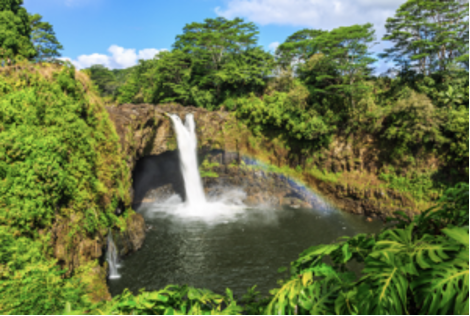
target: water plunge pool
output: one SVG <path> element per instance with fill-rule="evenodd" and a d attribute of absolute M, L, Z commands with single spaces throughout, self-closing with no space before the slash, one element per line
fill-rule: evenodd
<path fill-rule="evenodd" d="M 287 207 L 263 207 L 249 208 L 241 203 L 247 194 L 238 188 L 224 188 L 225 191 L 211 199 L 205 196 L 198 169 L 197 158 L 197 141 L 194 118 L 190 113 L 184 122 L 176 115 L 170 115 L 177 137 L 179 162 L 181 175 L 172 175 L 168 172 L 175 168 L 161 160 L 154 168 L 158 176 L 151 174 L 144 168 L 138 172 L 134 178 L 134 186 L 137 195 L 148 190 L 139 190 L 140 186 L 152 187 L 152 181 L 166 178 L 165 175 L 184 185 L 184 203 L 181 194 L 176 194 L 166 200 L 143 205 L 137 209 L 145 216 L 147 225 L 153 226 L 148 232 L 142 249 L 121 261 L 119 272 L 120 278 L 109 279 L 109 287 L 112 295 L 120 294 L 127 287 L 136 295 L 140 289 L 155 290 L 163 288 L 168 284 L 189 285 L 202 288 L 207 288 L 215 292 L 222 293 L 229 287 L 239 297 L 250 287 L 256 284 L 263 295 L 268 293 L 270 289 L 276 287 L 278 278 L 287 277 L 278 273 L 278 268 L 289 265 L 304 250 L 314 245 L 334 242 L 338 237 L 355 235 L 359 233 L 374 233 L 379 231 L 382 225 L 377 222 L 366 222 L 365 218 L 343 213 L 330 207 L 324 203 L 318 203 L 312 209 Z M 176 162 L 170 156 L 168 162 Z"/>
<path fill-rule="evenodd" d="M 379 231 L 382 226 L 381 222 L 367 222 L 364 217 L 348 214 L 333 209 L 323 210 L 282 208 L 284 209 L 248 209 L 232 218 L 225 220 L 220 218 L 212 222 L 172 216 L 170 212 L 151 212 L 151 207 L 146 206 L 140 209 L 146 218 L 146 223 L 154 228 L 148 231 L 143 248 L 124 259 L 119 270 L 121 278 L 109 280 L 109 287 L 112 295 L 120 294 L 127 287 L 136 295 L 140 289 L 153 290 L 162 288 L 169 284 L 186 284 L 197 287 L 206 288 L 218 293 L 223 293 L 228 286 L 235 294 L 240 296 L 250 287 L 256 284 L 263 294 L 268 294 L 269 290 L 277 286 L 277 280 L 287 275 L 277 273 L 278 268 L 289 265 L 304 250 L 314 245 L 330 243 L 342 236 L 352 236 L 359 233 L 374 233 Z"/>

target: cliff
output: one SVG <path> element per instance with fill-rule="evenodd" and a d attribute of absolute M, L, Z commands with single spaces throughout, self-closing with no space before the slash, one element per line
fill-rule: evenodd
<path fill-rule="evenodd" d="M 192 113 L 195 118 L 197 129 L 199 152 L 202 160 L 217 163 L 222 169 L 213 171 L 229 178 L 229 182 L 233 184 L 233 179 L 244 174 L 239 168 L 226 173 L 227 168 L 239 166 L 242 157 L 254 158 L 283 170 L 290 176 L 302 181 L 325 197 L 336 206 L 348 212 L 382 218 L 393 215 L 396 210 L 404 211 L 411 216 L 422 209 L 422 205 L 418 205 L 411 196 L 386 187 L 378 177 L 380 167 L 380 153 L 372 137 L 368 134 L 362 137 L 342 139 L 338 137 L 328 149 L 310 156 L 295 154 L 283 138 L 270 138 L 264 135 L 254 133 L 235 117 L 233 113 L 222 111 L 208 111 L 202 108 L 186 107 L 175 104 L 156 105 L 146 104 L 125 104 L 118 107 L 108 107 L 107 109 L 119 135 L 123 155 L 126 160 L 128 170 L 134 170 L 137 160 L 176 149 L 176 139 L 169 119 L 164 113 L 176 113 L 183 119 L 186 114 Z M 133 180 L 131 171 L 127 176 L 128 181 Z M 436 168 L 432 161 L 426 168 Z"/>

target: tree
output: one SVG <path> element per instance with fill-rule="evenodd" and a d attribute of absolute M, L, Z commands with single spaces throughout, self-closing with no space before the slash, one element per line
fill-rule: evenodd
<path fill-rule="evenodd" d="M 202 23 L 194 22 L 185 26 L 183 30 L 183 34 L 176 37 L 176 41 L 173 46 L 176 49 L 181 50 L 196 57 L 196 59 L 204 59 L 209 58 L 210 62 L 209 65 L 212 69 L 216 70 L 220 69 L 221 64 L 225 55 L 232 53 L 239 53 L 255 46 L 258 32 L 256 27 L 252 22 L 244 23 L 243 19 L 237 18 L 233 20 L 227 20 L 221 16 L 215 19 L 207 19 Z"/>
<path fill-rule="evenodd" d="M 90 73 L 90 78 L 99 90 L 101 95 L 104 96 L 114 95 L 116 90 L 118 87 L 114 73 L 104 66 L 102 65 L 93 65 L 90 67 L 84 70 Z"/>
<path fill-rule="evenodd" d="M 22 6 L 24 0 L 0 0 L 0 61 L 5 61 L 8 65 L 14 57 L 20 56 L 27 58 L 32 58 L 37 54 L 31 41 L 31 28 L 27 11 Z"/>
<path fill-rule="evenodd" d="M 35 60 L 38 61 L 47 61 L 60 56 L 59 50 L 63 50 L 63 47 L 57 39 L 54 31 L 52 25 L 47 22 L 42 21 L 42 16 L 38 14 L 29 15 L 29 19 L 32 31 L 32 42 L 37 53 Z"/>
<path fill-rule="evenodd" d="M 296 62 L 304 62 L 308 60 L 314 54 L 319 52 L 318 48 L 315 44 L 315 38 L 321 35 L 326 33 L 326 31 L 320 30 L 304 29 L 296 32 L 287 38 L 285 42 L 280 45 L 279 46 L 276 51 L 276 56 L 280 64 L 285 68 L 291 65 Z"/>
<path fill-rule="evenodd" d="M 199 86 L 204 89 L 215 88 L 215 99 L 219 100 L 221 93 L 221 86 L 224 80 L 221 76 L 217 74 L 221 69 L 226 57 L 241 54 L 256 46 L 258 30 L 252 22 L 246 23 L 241 19 L 228 20 L 222 17 L 214 19 L 207 19 L 202 23 L 194 22 L 185 26 L 183 30 L 183 34 L 177 36 L 175 44 L 173 46 L 175 50 L 180 50 L 189 55 L 193 62 L 195 74 L 200 77 Z"/>
<path fill-rule="evenodd" d="M 250 92 L 260 91 L 265 85 L 265 78 L 271 73 L 274 63 L 274 59 L 272 55 L 258 47 L 253 47 L 240 54 L 231 54 L 226 58 L 226 62 L 222 65 L 222 69 L 215 75 L 223 82 L 222 84 L 226 91 L 240 95 L 241 94 L 247 94 Z"/>
<path fill-rule="evenodd" d="M 468 0 L 409 0 L 397 9 L 394 17 L 387 19 L 386 26 L 387 32 L 383 38 L 394 43 L 393 47 L 385 50 L 381 57 L 394 61 L 401 66 L 410 67 L 423 74 L 427 75 L 436 71 L 446 71 L 449 65 L 454 62 L 468 62 L 468 39 L 469 35 L 468 16 Z"/>
<path fill-rule="evenodd" d="M 365 79 L 372 71 L 371 65 L 378 60 L 371 56 L 370 48 L 375 40 L 375 31 L 371 23 L 363 25 L 356 25 L 337 28 L 320 36 L 315 39 L 316 44 L 324 55 L 333 62 L 342 79 L 341 83 L 330 86 L 329 89 L 333 89 L 346 94 L 350 100 L 351 107 L 355 108 L 355 100 L 356 94 L 363 91 L 368 88 L 364 83 Z"/>

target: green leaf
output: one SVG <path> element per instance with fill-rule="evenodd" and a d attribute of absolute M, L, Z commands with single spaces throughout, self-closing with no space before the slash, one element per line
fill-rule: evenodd
<path fill-rule="evenodd" d="M 462 228 L 454 227 L 456 228 L 446 228 L 442 230 L 443 233 L 454 240 L 463 245 L 468 249 L 469 247 L 469 238 L 468 227 L 466 230 Z"/>

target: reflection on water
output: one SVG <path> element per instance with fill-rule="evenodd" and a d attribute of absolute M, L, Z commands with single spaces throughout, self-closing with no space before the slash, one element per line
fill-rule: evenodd
<path fill-rule="evenodd" d="M 331 242 L 342 236 L 352 236 L 358 233 L 376 233 L 383 225 L 378 222 L 367 223 L 365 218 L 344 213 L 334 210 L 286 209 L 249 209 L 242 213 L 238 213 L 235 218 L 213 222 L 177 217 L 168 212 L 156 212 L 149 216 L 149 211 L 141 210 L 146 217 L 146 222 L 154 228 L 148 232 L 142 249 L 124 259 L 123 265 L 120 269 L 121 279 L 109 280 L 110 291 L 114 295 L 121 293 L 123 289 L 128 288 L 136 294 L 141 287 L 150 290 L 159 289 L 169 284 L 188 284 L 196 287 L 207 288 L 220 293 L 224 292 L 227 287 L 231 288 L 237 296 L 243 294 L 249 286 L 256 284 L 263 294 L 267 294 L 269 289 L 276 287 L 276 281 L 282 276 L 276 271 L 279 267 L 286 266 L 298 257 L 299 253 L 311 246 Z"/>

